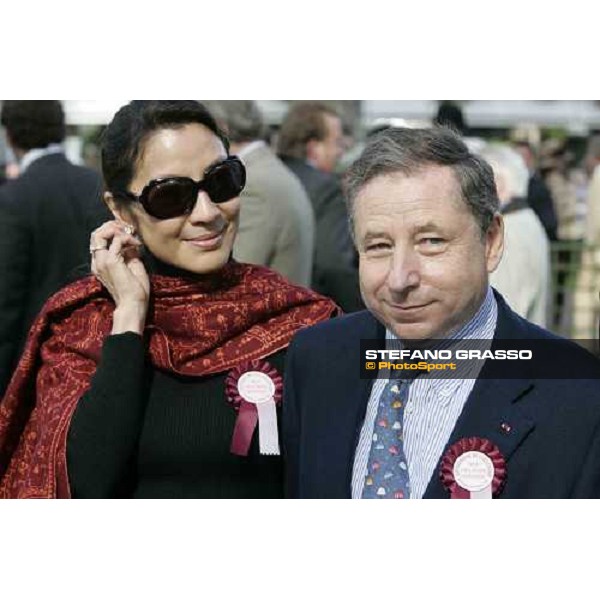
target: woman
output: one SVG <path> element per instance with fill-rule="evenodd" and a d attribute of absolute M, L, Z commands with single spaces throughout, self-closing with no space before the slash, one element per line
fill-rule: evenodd
<path fill-rule="evenodd" d="M 71 285 L 50 299 L 34 325 L 23 357 L 0 406 L 0 497 L 277 497 L 283 494 L 276 411 L 279 402 L 284 351 L 296 330 L 331 317 L 338 310 L 331 301 L 291 284 L 267 268 L 235 263 L 231 256 L 245 175 L 243 163 L 227 154 L 228 144 L 208 112 L 196 101 L 135 101 L 119 110 L 104 134 L 102 157 L 107 203 L 115 218 L 92 233 L 90 244 L 93 275 Z"/>

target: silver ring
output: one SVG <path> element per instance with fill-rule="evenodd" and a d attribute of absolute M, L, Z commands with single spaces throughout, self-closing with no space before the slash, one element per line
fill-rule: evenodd
<path fill-rule="evenodd" d="M 101 245 L 103 246 L 90 246 L 89 250 L 92 255 L 97 251 L 102 250 L 107 250 L 107 246 L 105 245 Z"/>

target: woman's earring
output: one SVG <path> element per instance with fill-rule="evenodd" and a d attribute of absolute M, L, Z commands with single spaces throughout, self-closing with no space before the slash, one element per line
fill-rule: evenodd
<path fill-rule="evenodd" d="M 135 233 L 135 229 L 132 225 L 128 224 L 125 224 L 124 226 L 124 230 L 126 234 L 130 235 L 134 235 Z"/>

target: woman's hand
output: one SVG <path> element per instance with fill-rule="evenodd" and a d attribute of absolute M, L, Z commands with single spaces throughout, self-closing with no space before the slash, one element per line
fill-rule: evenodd
<path fill-rule="evenodd" d="M 129 226 L 117 221 L 109 221 L 94 231 L 90 237 L 91 270 L 108 290 L 115 302 L 116 306 L 113 318 L 112 334 L 129 331 L 142 334 L 144 327 L 149 301 L 150 284 L 148 275 L 140 257 L 141 242 L 134 236 L 133 229 Z"/>

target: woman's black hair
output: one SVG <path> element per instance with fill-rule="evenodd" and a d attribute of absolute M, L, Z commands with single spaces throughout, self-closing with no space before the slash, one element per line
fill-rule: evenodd
<path fill-rule="evenodd" d="M 134 176 L 135 166 L 141 155 L 146 138 L 158 129 L 175 128 L 192 123 L 197 123 L 206 127 L 216 135 L 223 143 L 227 152 L 229 151 L 229 142 L 206 107 L 196 100 L 155 100 L 147 101 L 137 100 L 121 107 L 105 130 L 102 137 L 102 170 L 106 189 L 115 195 L 127 191 Z"/>

